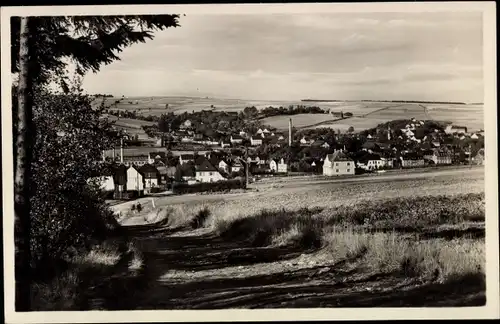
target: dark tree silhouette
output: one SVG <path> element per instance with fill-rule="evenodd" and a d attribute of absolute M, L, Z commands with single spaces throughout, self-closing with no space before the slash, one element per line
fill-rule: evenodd
<path fill-rule="evenodd" d="M 27 185 L 31 183 L 30 171 L 32 160 L 31 154 L 32 140 L 35 136 L 32 124 L 32 109 L 33 93 L 36 87 L 45 85 L 50 81 L 59 81 L 64 92 L 68 92 L 68 79 L 66 75 L 66 64 L 64 59 L 69 58 L 76 63 L 77 73 L 81 75 L 90 70 L 97 72 L 101 66 L 119 59 L 117 54 L 130 45 L 152 39 L 154 31 L 178 26 L 178 15 L 140 15 L 138 16 L 103 16 L 11 17 L 11 72 L 19 74 L 17 106 L 13 112 L 16 117 L 14 132 L 17 147 L 15 157 L 15 210 L 16 270 L 18 286 L 16 297 L 16 308 L 21 311 L 29 310 L 29 261 L 30 255 L 29 244 L 25 244 L 29 239 L 30 215 L 30 193 Z"/>

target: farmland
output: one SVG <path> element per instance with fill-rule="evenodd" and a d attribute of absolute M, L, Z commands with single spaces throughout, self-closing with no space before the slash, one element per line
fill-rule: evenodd
<path fill-rule="evenodd" d="M 485 242 L 484 238 L 484 168 L 465 168 L 382 175 L 372 177 L 330 180 L 320 177 L 312 179 L 290 178 L 271 179 L 253 184 L 249 191 L 230 194 L 168 196 L 155 198 L 155 209 L 148 198 L 113 206 L 116 212 L 121 211 L 120 221 L 136 239 L 137 246 L 144 252 L 147 279 L 133 301 L 125 298 L 136 309 L 196 309 L 280 307 L 419 306 L 484 305 Z M 142 212 L 130 212 L 130 206 L 139 202 L 143 207 Z M 120 302 L 114 299 L 108 307 L 121 310 Z"/>
<path fill-rule="evenodd" d="M 177 114 L 188 112 L 205 110 L 224 111 L 241 111 L 246 107 L 253 106 L 260 109 L 270 106 L 277 107 L 281 106 L 286 107 L 290 105 L 314 105 L 330 112 L 351 112 L 354 118 L 330 123 L 331 115 L 313 114 L 309 116 L 298 115 L 292 116 L 294 125 L 298 127 L 329 127 L 344 130 L 352 126 L 358 131 L 373 127 L 381 123 L 397 119 L 408 119 L 413 117 L 419 119 L 432 119 L 440 121 L 447 121 L 468 127 L 473 131 L 484 128 L 483 105 L 430 104 L 384 102 L 360 102 L 353 101 L 328 102 L 274 101 L 268 101 L 210 98 L 180 97 L 132 97 L 128 98 L 107 98 L 105 102 L 113 110 L 124 110 L 135 111 L 144 115 L 159 115 L 170 112 Z M 288 127 L 289 116 L 276 116 L 262 120 L 272 126 L 282 129 Z M 315 125 L 319 123 L 325 123 L 322 125 Z"/>
<path fill-rule="evenodd" d="M 334 117 L 330 114 L 298 114 L 291 116 L 278 116 L 268 117 L 261 120 L 264 125 L 268 125 L 277 129 L 283 130 L 288 128 L 289 119 L 292 119 L 293 126 L 299 128 L 306 127 L 312 124 L 329 121 L 333 121 Z"/>

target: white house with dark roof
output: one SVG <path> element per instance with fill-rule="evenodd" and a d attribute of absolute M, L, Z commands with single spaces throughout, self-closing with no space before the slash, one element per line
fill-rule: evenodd
<path fill-rule="evenodd" d="M 330 176 L 348 175 L 355 174 L 355 165 L 354 161 L 350 158 L 341 150 L 337 150 L 332 154 L 327 154 L 324 160 L 323 169 L 323 175 Z"/>
<path fill-rule="evenodd" d="M 260 137 L 256 137 L 252 136 L 250 139 L 250 142 L 252 146 L 257 146 L 262 145 L 262 138 Z"/>
<path fill-rule="evenodd" d="M 204 158 L 199 160 L 196 166 L 195 164 L 195 170 L 196 176 L 195 174 L 196 181 L 201 182 L 215 182 L 225 180 L 225 179 L 220 173 L 217 168 L 210 163 L 206 158 Z"/>
<path fill-rule="evenodd" d="M 194 162 L 194 154 L 181 154 L 179 157 L 179 163 L 182 165 L 188 162 Z"/>
<path fill-rule="evenodd" d="M 243 138 L 239 135 L 231 135 L 230 140 L 231 144 L 241 144 L 243 142 Z"/>
<path fill-rule="evenodd" d="M 127 191 L 137 191 L 140 197 L 144 194 L 144 177 L 143 173 L 135 166 L 133 165 L 129 167 L 128 167 L 126 175 L 126 185 Z"/>
<path fill-rule="evenodd" d="M 467 133 L 467 127 L 463 126 L 451 125 L 447 125 L 444 131 L 446 134 Z"/>
<path fill-rule="evenodd" d="M 150 152 L 148 156 L 148 164 L 156 164 L 158 163 L 165 164 L 166 159 L 166 155 L 165 152 L 158 151 L 160 152 Z"/>
<path fill-rule="evenodd" d="M 281 159 L 277 165 L 277 172 L 280 173 L 287 173 L 288 171 L 288 165 L 284 160 L 282 157 Z"/>
<path fill-rule="evenodd" d="M 277 164 L 275 160 L 271 159 L 269 162 L 269 167 L 270 171 L 275 172 L 277 172 L 278 168 L 277 169 Z"/>
<path fill-rule="evenodd" d="M 218 168 L 221 170 L 222 170 L 227 173 L 230 173 L 231 169 L 230 171 L 230 164 L 224 160 L 220 160 L 218 164 Z"/>

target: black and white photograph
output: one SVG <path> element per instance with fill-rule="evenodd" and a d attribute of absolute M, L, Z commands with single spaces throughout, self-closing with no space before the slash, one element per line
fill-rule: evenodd
<path fill-rule="evenodd" d="M 244 4 L 2 7 L 2 161 L 5 312 L 7 323 L 27 323 L 180 320 L 210 321 L 335 319 L 499 318 L 496 56 L 496 29 L 495 2 L 460 3 Z"/>

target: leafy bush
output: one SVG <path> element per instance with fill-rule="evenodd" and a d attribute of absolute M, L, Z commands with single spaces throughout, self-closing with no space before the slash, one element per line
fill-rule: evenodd
<path fill-rule="evenodd" d="M 86 247 L 92 239 L 105 237 L 107 232 L 116 230 L 118 224 L 105 204 L 98 184 L 94 181 L 89 181 L 102 167 L 99 163 L 102 151 L 112 142 L 112 133 L 109 123 L 100 119 L 101 109 L 94 109 L 91 105 L 91 98 L 81 94 L 77 87 L 65 94 L 56 94 L 43 91 L 36 91 L 34 99 L 34 122 L 36 129 L 36 135 L 33 151 L 32 178 L 33 182 L 31 202 L 32 206 L 30 215 L 31 219 L 30 239 L 31 243 L 31 266 L 36 269 L 35 274 L 42 276 L 50 276 L 57 260 L 62 260 L 67 254 L 70 247 Z"/>
<path fill-rule="evenodd" d="M 208 208 L 205 208 L 198 211 L 198 212 L 192 220 L 191 223 L 191 227 L 194 229 L 201 228 L 199 227 L 204 227 L 210 215 L 210 212 Z"/>

